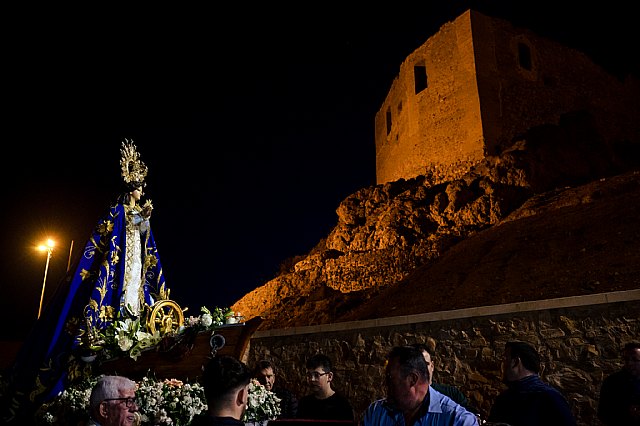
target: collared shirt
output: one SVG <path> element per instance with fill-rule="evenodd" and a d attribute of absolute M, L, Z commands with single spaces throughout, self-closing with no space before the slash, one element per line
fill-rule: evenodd
<path fill-rule="evenodd" d="M 431 387 L 437 391 L 447 396 L 453 400 L 457 403 L 461 405 L 466 409 L 474 413 L 478 413 L 479 411 L 463 393 L 460 389 L 452 385 L 445 384 L 439 383 L 432 383 Z"/>
<path fill-rule="evenodd" d="M 437 391 L 430 386 L 428 393 L 425 397 L 419 418 L 416 420 L 415 425 L 420 426 L 478 426 L 478 421 L 475 415 L 468 411 L 448 397 Z M 412 425 L 405 425 L 403 413 L 388 404 L 386 399 L 381 399 L 372 403 L 364 413 L 363 426 L 414 426 Z"/>

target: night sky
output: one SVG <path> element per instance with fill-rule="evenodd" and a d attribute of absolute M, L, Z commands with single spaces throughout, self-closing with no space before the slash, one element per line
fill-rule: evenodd
<path fill-rule="evenodd" d="M 419 6 L 388 5 L 374 10 L 331 8 L 325 3 L 306 3 L 307 10 L 276 8 L 251 9 L 251 16 L 235 11 L 166 10 L 141 13 L 70 11 L 59 10 L 6 16 L 10 29 L 3 42 L 3 130 L 2 179 L 4 191 L 0 221 L 1 261 L 0 282 L 1 338 L 23 338 L 37 316 L 46 258 L 33 247 L 49 235 L 59 243 L 48 270 L 45 305 L 65 273 L 72 240 L 75 259 L 97 222 L 120 192 L 119 148 L 123 138 L 133 139 L 149 169 L 146 192 L 155 205 L 151 223 L 171 298 L 197 315 L 200 306 L 228 306 L 275 276 L 281 263 L 289 257 L 305 254 L 336 225 L 335 211 L 341 201 L 356 190 L 375 184 L 374 119 L 404 59 L 440 28 L 469 7 L 506 19 L 583 51 L 615 75 L 639 74 L 636 17 L 623 2 L 609 2 L 587 6 L 581 2 L 562 2 L 563 10 L 550 1 L 446 1 Z"/>

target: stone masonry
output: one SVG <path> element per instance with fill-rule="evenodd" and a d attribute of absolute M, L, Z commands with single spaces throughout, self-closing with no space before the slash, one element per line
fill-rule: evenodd
<path fill-rule="evenodd" d="M 554 300 L 491 307 L 429 314 L 424 322 L 416 315 L 394 319 L 390 317 L 380 321 L 358 321 L 327 326 L 305 327 L 257 332 L 251 340 L 245 361 L 250 365 L 263 358 L 272 360 L 278 368 L 278 381 L 300 396 L 309 393 L 304 376 L 306 360 L 316 352 L 326 353 L 334 362 L 335 388 L 346 395 L 352 403 L 358 417 L 370 402 L 383 396 L 383 368 L 385 356 L 391 346 L 423 342 L 435 346 L 437 351 L 435 381 L 457 385 L 481 411 L 485 419 L 495 398 L 504 387 L 501 382 L 500 363 L 505 341 L 522 339 L 537 347 L 543 359 L 542 378 L 560 390 L 568 400 L 579 426 L 599 426 L 596 414 L 599 390 L 604 377 L 621 367 L 620 348 L 628 341 L 637 340 L 640 335 L 640 290 L 587 297 L 567 298 L 554 306 Z M 615 302 L 581 305 L 585 303 L 607 300 Z"/>

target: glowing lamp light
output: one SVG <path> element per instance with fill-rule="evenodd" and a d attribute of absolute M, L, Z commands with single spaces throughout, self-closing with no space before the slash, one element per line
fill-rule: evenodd
<path fill-rule="evenodd" d="M 42 288 L 39 308 L 38 315 L 38 319 L 40 318 L 42 307 L 43 302 L 43 298 L 45 290 L 47 274 L 50 260 L 55 244 L 56 243 L 52 239 L 48 239 L 45 244 L 39 245 L 37 248 L 38 250 L 47 252 L 47 257 Z"/>

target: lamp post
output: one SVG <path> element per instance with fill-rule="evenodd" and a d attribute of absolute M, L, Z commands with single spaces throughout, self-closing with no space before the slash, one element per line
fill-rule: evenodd
<path fill-rule="evenodd" d="M 39 308 L 38 315 L 38 319 L 40 318 L 42 307 L 47 275 L 50 259 L 52 254 L 55 243 L 52 239 L 47 239 L 46 245 L 42 245 L 38 246 L 38 250 L 47 252 L 47 257 L 44 275 Z"/>

